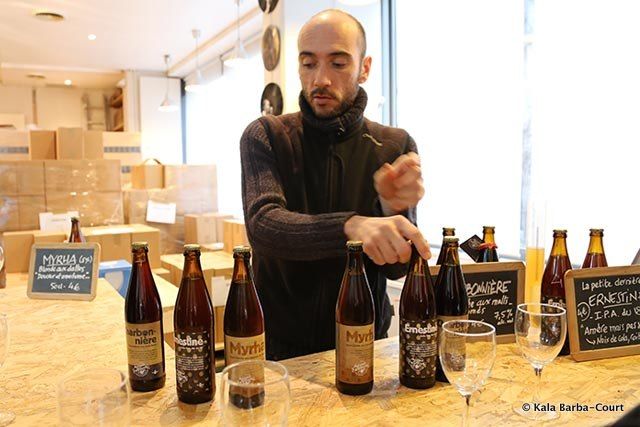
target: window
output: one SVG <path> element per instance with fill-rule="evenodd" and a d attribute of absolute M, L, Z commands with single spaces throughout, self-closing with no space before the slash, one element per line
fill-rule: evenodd
<path fill-rule="evenodd" d="M 240 139 L 247 125 L 260 116 L 260 95 L 263 89 L 263 69 L 262 60 L 259 55 L 254 55 L 242 66 L 235 68 L 224 67 L 224 74 L 208 84 L 204 92 L 187 95 L 186 117 L 187 129 L 187 164 L 216 164 L 218 180 L 218 208 L 220 212 L 229 213 L 242 217 L 241 182 L 241 172 L 239 146 Z"/>
<path fill-rule="evenodd" d="M 419 226 L 430 242 L 439 245 L 441 241 L 441 226 L 455 226 L 457 235 L 463 240 L 474 234 L 481 234 L 483 225 L 496 225 L 496 238 L 502 254 L 519 255 L 522 154 L 523 90 L 523 3 L 514 1 L 438 0 L 423 2 L 396 0 L 397 124 L 408 131 L 416 141 L 422 162 L 426 194 L 418 208 Z"/>

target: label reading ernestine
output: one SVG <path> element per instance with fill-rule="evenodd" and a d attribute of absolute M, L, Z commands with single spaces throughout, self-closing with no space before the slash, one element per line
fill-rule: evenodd
<path fill-rule="evenodd" d="M 336 323 L 337 328 L 336 335 L 336 375 L 338 380 L 350 384 L 364 384 L 373 381 L 373 356 L 374 334 L 374 327 L 373 323 L 368 325 L 360 326 L 350 326 Z"/>
<path fill-rule="evenodd" d="M 128 361 L 130 373 L 134 378 L 140 379 L 149 380 L 161 377 L 164 373 L 162 364 L 163 360 L 163 344 L 161 328 L 161 321 L 140 324 L 126 323 Z"/>
<path fill-rule="evenodd" d="M 436 319 L 424 321 L 415 321 L 400 319 L 400 368 L 401 374 L 410 378 L 421 379 L 432 378 L 435 374 L 435 370 L 437 350 L 437 323 Z"/>
<path fill-rule="evenodd" d="M 176 376 L 177 388 L 184 393 L 199 393 L 212 391 L 212 376 L 211 343 L 208 331 L 202 329 L 201 331 L 183 332 L 176 332 L 174 336 L 175 348 Z"/>

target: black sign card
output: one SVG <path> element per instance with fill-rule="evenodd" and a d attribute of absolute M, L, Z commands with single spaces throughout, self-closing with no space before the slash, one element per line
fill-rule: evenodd
<path fill-rule="evenodd" d="M 475 261 L 477 262 L 480 256 L 481 251 L 480 246 L 484 242 L 478 235 L 473 235 L 472 237 L 460 244 L 460 248 Z"/>
<path fill-rule="evenodd" d="M 59 243 L 51 244 L 45 243 L 32 246 L 27 294 L 30 298 L 41 299 L 93 300 L 95 298 L 100 256 L 100 246 L 96 243 Z"/>
<path fill-rule="evenodd" d="M 465 281 L 469 303 L 469 319 L 481 321 L 491 324 L 496 328 L 497 343 L 515 343 L 514 324 L 517 305 L 524 302 L 524 280 L 525 268 L 523 262 L 490 262 L 492 263 L 466 264 L 461 265 Z M 430 267 L 430 272 L 435 286 L 440 266 Z"/>
<path fill-rule="evenodd" d="M 640 266 L 608 267 L 588 269 L 570 270 L 565 275 L 565 280 L 567 303 L 568 331 L 572 358 L 579 361 L 640 354 Z"/>

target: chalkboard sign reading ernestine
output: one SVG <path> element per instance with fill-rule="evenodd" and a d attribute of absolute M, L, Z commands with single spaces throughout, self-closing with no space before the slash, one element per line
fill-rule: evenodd
<path fill-rule="evenodd" d="M 568 331 L 572 358 L 579 361 L 640 354 L 640 266 L 610 267 L 575 270 L 568 271 L 565 276 L 568 322 Z"/>
<path fill-rule="evenodd" d="M 100 246 L 95 243 L 88 243 L 74 244 L 36 244 L 32 246 L 27 294 L 31 298 L 44 299 L 94 300 L 96 293 L 96 285 L 98 277 L 98 269 L 100 257 Z"/>
<path fill-rule="evenodd" d="M 496 328 L 496 339 L 498 343 L 515 343 L 514 324 L 517 305 L 524 302 L 524 264 L 520 262 L 490 262 L 492 263 L 462 264 L 462 268 L 469 300 L 469 319 L 483 321 L 492 325 Z M 429 269 L 435 286 L 440 266 L 434 266 Z"/>

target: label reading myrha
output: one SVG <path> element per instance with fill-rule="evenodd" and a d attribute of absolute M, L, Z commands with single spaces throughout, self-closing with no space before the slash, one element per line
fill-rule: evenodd
<path fill-rule="evenodd" d="M 374 339 L 373 324 L 361 326 L 350 326 L 337 323 L 337 367 L 337 377 L 340 381 L 351 384 L 364 384 L 373 381 L 373 343 Z"/>
<path fill-rule="evenodd" d="M 99 256 L 99 250 L 96 244 L 71 245 L 56 244 L 44 245 L 33 245 L 30 272 L 30 285 L 29 290 L 31 294 L 48 294 L 88 296 L 95 292 L 95 283 L 97 279 L 97 260 Z"/>

